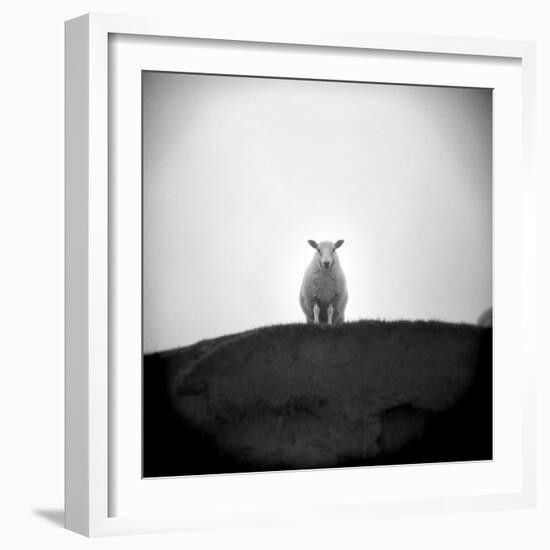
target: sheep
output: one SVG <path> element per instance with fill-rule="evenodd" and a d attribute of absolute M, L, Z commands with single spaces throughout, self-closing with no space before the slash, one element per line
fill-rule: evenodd
<path fill-rule="evenodd" d="M 316 250 L 315 255 L 305 273 L 301 287 L 299 301 L 308 323 L 335 325 L 345 322 L 344 314 L 348 299 L 348 295 L 345 277 L 336 251 L 345 241 L 339 240 L 334 243 L 329 241 L 317 242 L 309 239 L 308 244 Z"/>
<path fill-rule="evenodd" d="M 492 307 L 483 312 L 479 317 L 478 320 L 478 326 L 485 327 L 485 328 L 492 327 L 493 323 L 493 312 Z"/>

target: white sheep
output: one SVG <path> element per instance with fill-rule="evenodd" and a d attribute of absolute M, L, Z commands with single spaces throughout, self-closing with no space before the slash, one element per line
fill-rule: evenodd
<path fill-rule="evenodd" d="M 478 319 L 478 323 L 477 323 L 479 326 L 487 328 L 488 327 L 492 327 L 493 323 L 493 311 L 492 307 L 483 312 L 479 317 Z"/>
<path fill-rule="evenodd" d="M 344 322 L 344 314 L 348 296 L 345 277 L 336 251 L 345 241 L 339 240 L 334 243 L 329 241 L 317 242 L 310 240 L 308 242 L 316 251 L 315 255 L 305 273 L 300 292 L 300 304 L 308 323 L 316 323 L 339 324 Z"/>

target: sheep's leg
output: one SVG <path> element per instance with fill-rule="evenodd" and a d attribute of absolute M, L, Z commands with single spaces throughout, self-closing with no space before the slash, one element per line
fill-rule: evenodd
<path fill-rule="evenodd" d="M 319 317 L 320 309 L 317 303 L 313 305 L 314 321 L 315 324 L 319 324 Z"/>
<path fill-rule="evenodd" d="M 328 324 L 331 325 L 333 324 L 333 317 L 334 309 L 332 304 L 330 304 L 327 310 Z"/>

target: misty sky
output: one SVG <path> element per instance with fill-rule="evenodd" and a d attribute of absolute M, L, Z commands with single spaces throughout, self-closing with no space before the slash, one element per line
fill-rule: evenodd
<path fill-rule="evenodd" d="M 305 241 L 345 239 L 340 255 L 350 294 L 346 316 L 348 320 L 364 318 L 405 319 L 431 319 L 472 322 L 492 303 L 492 99 L 490 90 L 154 73 L 143 73 L 143 213 L 144 231 L 143 254 L 144 347 L 146 353 L 190 344 L 198 340 L 269 324 L 305 321 L 297 299 L 302 276 L 314 252 Z"/>

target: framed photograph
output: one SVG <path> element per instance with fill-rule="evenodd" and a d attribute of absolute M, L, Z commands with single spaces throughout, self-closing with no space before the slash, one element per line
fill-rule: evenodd
<path fill-rule="evenodd" d="M 534 318 L 534 187 L 531 176 L 534 105 L 534 44 L 523 42 L 369 33 L 297 33 L 263 30 L 214 32 L 169 20 L 107 15 L 88 15 L 66 22 L 66 528 L 90 536 L 410 514 L 530 507 L 535 499 L 534 377 L 536 358 L 530 320 Z"/>

